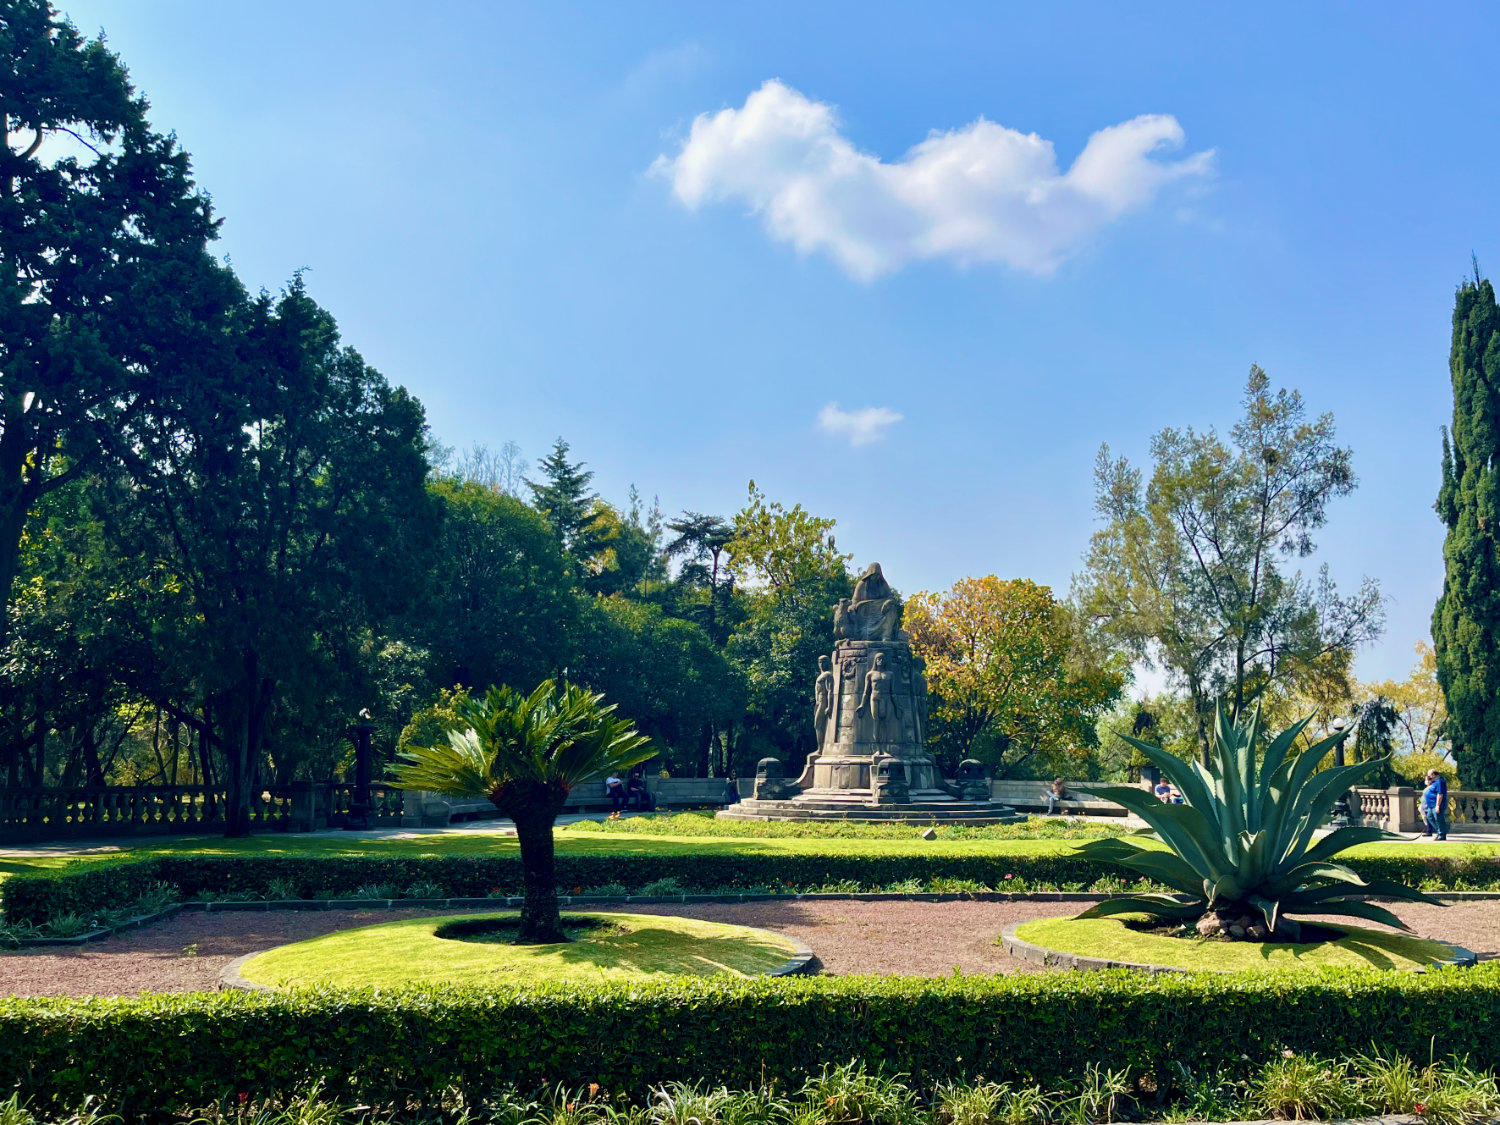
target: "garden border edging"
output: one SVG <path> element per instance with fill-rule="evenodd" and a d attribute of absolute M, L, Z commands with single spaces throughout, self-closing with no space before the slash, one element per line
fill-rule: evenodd
<path fill-rule="evenodd" d="M 1175 966 L 1130 962 L 1070 953 L 1041 946 L 1017 937 L 1016 930 L 1026 922 L 1017 922 L 1009 926 L 1001 934 L 1000 945 L 1005 952 L 1018 958 L 1035 962 L 1054 968 L 1064 968 L 1082 971 L 1098 971 L 1120 968 L 1164 975 L 1191 975 L 1195 973 L 1231 973 L 1245 971 L 1234 969 L 1187 969 Z M 1478 956 L 1470 949 L 1444 942 L 1457 954 L 1453 960 L 1438 962 L 1413 971 L 1422 974 L 1435 967 L 1470 967 L 1478 963 Z"/>

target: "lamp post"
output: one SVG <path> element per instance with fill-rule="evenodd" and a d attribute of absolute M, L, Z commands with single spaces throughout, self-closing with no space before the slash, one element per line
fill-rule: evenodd
<path fill-rule="evenodd" d="M 361 710 L 360 721 L 346 730 L 345 735 L 353 744 L 355 751 L 355 781 L 354 790 L 344 826 L 346 830 L 368 829 L 373 826 L 372 805 L 370 789 L 372 765 L 372 744 L 375 725 L 371 722 L 368 710 Z"/>

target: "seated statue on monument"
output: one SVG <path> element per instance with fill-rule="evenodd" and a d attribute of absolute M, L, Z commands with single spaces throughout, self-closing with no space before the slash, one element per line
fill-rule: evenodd
<path fill-rule="evenodd" d="M 856 582 L 852 598 L 840 599 L 834 609 L 834 631 L 836 639 L 891 641 L 904 640 L 906 635 L 900 630 L 901 608 L 884 576 L 879 563 L 871 563 Z"/>

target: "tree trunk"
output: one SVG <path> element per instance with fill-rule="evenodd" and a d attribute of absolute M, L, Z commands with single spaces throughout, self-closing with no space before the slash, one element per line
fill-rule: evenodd
<path fill-rule="evenodd" d="M 553 827 L 558 813 L 552 809 L 532 809 L 524 812 L 513 812 L 523 867 L 524 895 L 516 944 L 541 944 L 565 942 L 569 940 L 562 931 L 556 881 Z"/>

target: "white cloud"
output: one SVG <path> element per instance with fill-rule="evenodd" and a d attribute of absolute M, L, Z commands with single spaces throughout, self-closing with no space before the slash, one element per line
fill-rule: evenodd
<path fill-rule="evenodd" d="M 1185 134 L 1174 117 L 1148 114 L 1095 132 L 1069 169 L 1061 173 L 1052 143 L 981 118 L 962 129 L 932 133 L 893 164 L 859 151 L 840 132 L 834 108 L 811 100 L 775 79 L 750 94 L 743 107 L 698 116 L 676 157 L 659 156 L 652 170 L 670 179 L 675 195 L 692 210 L 712 202 L 743 201 L 760 217 L 773 238 L 792 243 L 801 253 L 827 252 L 854 278 L 867 282 L 916 260 L 945 259 L 961 265 L 996 262 L 1037 274 L 1049 273 L 1113 219 L 1148 205 L 1167 182 L 1209 173 L 1214 153 L 1208 150 L 1174 162 L 1156 158 L 1164 150 L 1181 148 Z"/>
<path fill-rule="evenodd" d="M 851 446 L 858 447 L 884 438 L 886 429 L 903 419 L 903 415 L 885 407 L 866 407 L 851 411 L 841 410 L 836 402 L 830 402 L 819 411 L 818 421 L 819 427 L 831 434 L 848 437 Z"/>

